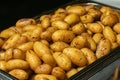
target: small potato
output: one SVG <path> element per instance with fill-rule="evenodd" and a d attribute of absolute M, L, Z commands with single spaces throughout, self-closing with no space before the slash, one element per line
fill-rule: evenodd
<path fill-rule="evenodd" d="M 23 30 L 23 32 L 35 30 L 34 29 L 38 26 L 34 25 L 27 25 L 22 28 Z"/>
<path fill-rule="evenodd" d="M 73 47 L 80 49 L 81 48 L 85 47 L 85 46 L 87 42 L 85 38 L 81 36 L 76 36 L 78 37 L 75 37 L 72 41 L 70 45 Z"/>
<path fill-rule="evenodd" d="M 54 67 L 51 73 L 53 75 L 58 79 L 61 80 L 65 80 L 66 79 L 66 75 L 64 70 L 62 68 L 58 67 Z"/>
<path fill-rule="evenodd" d="M 63 8 L 58 8 L 55 12 L 55 14 L 66 14 L 67 13 L 65 9 Z"/>
<path fill-rule="evenodd" d="M 46 40 L 39 40 L 47 46 L 49 46 L 49 42 Z"/>
<path fill-rule="evenodd" d="M 6 66 L 6 61 L 2 61 L 1 59 L 0 64 L 0 70 L 7 71 Z"/>
<path fill-rule="evenodd" d="M 77 69 L 74 68 L 72 69 L 66 73 L 67 77 L 68 78 L 69 78 L 74 75 L 78 72 Z"/>
<path fill-rule="evenodd" d="M 46 45 L 41 42 L 38 42 L 38 41 L 34 43 L 33 48 L 33 49 L 38 56 L 45 62 L 43 63 L 46 63 L 52 66 L 56 66 L 56 63 L 52 55 L 50 50 Z"/>
<path fill-rule="evenodd" d="M 113 28 L 114 31 L 119 34 L 120 32 L 120 23 L 118 23 L 114 25 Z"/>
<path fill-rule="evenodd" d="M 48 31 L 45 31 L 41 33 L 41 39 L 43 39 L 49 41 L 49 42 L 52 41 L 52 36 L 51 38 L 52 34 L 52 33 Z"/>
<path fill-rule="evenodd" d="M 20 37 L 20 34 L 15 34 L 13 35 L 3 44 L 2 48 L 6 50 L 10 48 L 16 47 L 15 46 Z"/>
<path fill-rule="evenodd" d="M 27 25 L 32 25 L 36 24 L 36 21 L 34 19 L 30 18 L 25 18 L 18 20 L 16 23 L 16 27 L 22 27 L 22 28 Z"/>
<path fill-rule="evenodd" d="M 117 16 L 113 14 L 106 15 L 106 13 L 104 16 L 104 13 L 101 17 L 101 22 L 106 26 L 110 26 L 111 27 L 117 23 L 118 23 L 119 20 Z"/>
<path fill-rule="evenodd" d="M 86 57 L 88 61 L 88 64 L 90 64 L 96 61 L 97 59 L 96 55 L 94 53 L 91 49 L 87 48 L 82 48 L 81 50 L 84 54 Z"/>
<path fill-rule="evenodd" d="M 91 49 L 93 51 L 95 51 L 97 46 L 95 42 L 92 37 L 87 37 L 87 47 Z"/>
<path fill-rule="evenodd" d="M 110 41 L 107 39 L 101 39 L 97 47 L 96 52 L 96 56 L 97 58 L 101 58 L 101 57 L 106 55 L 110 53 L 111 45 Z"/>
<path fill-rule="evenodd" d="M 9 60 L 6 64 L 7 71 L 8 69 L 9 71 L 15 69 L 28 69 L 29 68 L 29 64 L 25 61 L 20 59 L 11 59 L 13 60 Z"/>
<path fill-rule="evenodd" d="M 70 43 L 73 39 L 75 36 L 72 31 L 64 30 L 59 30 L 55 31 L 52 35 L 52 39 L 54 42 L 58 41 L 62 41 L 68 43 Z"/>
<path fill-rule="evenodd" d="M 77 70 L 79 71 L 83 70 L 86 66 L 82 66 L 84 67 L 78 67 Z"/>
<path fill-rule="evenodd" d="M 63 51 L 64 54 L 68 56 L 68 59 L 69 57 L 73 64 L 74 64 L 78 66 L 82 66 L 81 67 L 86 65 L 87 64 L 87 60 L 83 52 L 80 50 L 76 48 L 65 48 Z"/>
<path fill-rule="evenodd" d="M 13 54 L 12 55 L 14 59 L 21 59 L 25 60 L 26 55 L 22 50 L 18 49 L 13 49 Z"/>
<path fill-rule="evenodd" d="M 85 30 L 85 28 L 83 24 L 81 23 L 77 23 L 79 24 L 74 25 L 72 28 L 73 33 L 78 34 L 78 35 L 84 32 Z"/>
<path fill-rule="evenodd" d="M 85 8 L 82 6 L 77 5 L 73 5 L 73 6 L 68 7 L 66 11 L 68 12 L 66 13 L 72 13 L 76 14 L 80 16 L 85 14 L 86 12 Z"/>
<path fill-rule="evenodd" d="M 56 42 L 54 42 L 54 43 L 50 45 L 50 47 L 53 51 L 60 52 L 65 48 L 69 46 L 67 43 L 60 41 Z"/>
<path fill-rule="evenodd" d="M 89 23 L 88 22 L 87 27 L 91 32 L 96 33 L 101 33 L 103 31 L 103 27 L 98 23 Z"/>
<path fill-rule="evenodd" d="M 13 30 L 8 28 L 9 29 L 6 29 L 0 32 L 0 37 L 3 38 L 8 38 L 17 33 Z"/>
<path fill-rule="evenodd" d="M 80 19 L 78 15 L 76 14 L 72 14 L 74 13 L 67 15 L 64 19 L 64 21 L 71 25 L 72 25 L 80 21 Z"/>
<path fill-rule="evenodd" d="M 97 34 L 94 34 L 92 38 L 93 38 L 93 39 L 96 43 L 97 44 L 98 44 L 100 40 L 104 37 L 103 34 L 99 33 L 95 33 Z"/>
<path fill-rule="evenodd" d="M 87 15 L 80 16 L 80 19 L 82 23 L 92 23 L 94 21 L 94 17 L 92 15 L 86 14 Z"/>
<path fill-rule="evenodd" d="M 36 76 L 35 74 L 34 80 L 58 80 L 55 76 L 46 74 L 37 74 Z"/>
<path fill-rule="evenodd" d="M 5 51 L 0 51 L 0 61 L 5 60 Z"/>
<path fill-rule="evenodd" d="M 30 67 L 32 70 L 36 70 L 36 69 L 40 64 L 41 66 L 41 62 L 42 63 L 40 59 L 32 50 L 28 50 L 26 53 L 26 60 L 30 66 Z"/>
<path fill-rule="evenodd" d="M 117 42 L 120 46 L 120 34 L 117 34 L 116 36 L 117 38 L 116 37 L 117 41 Z"/>
<path fill-rule="evenodd" d="M 59 21 L 53 21 L 51 24 L 52 27 L 57 27 L 59 29 L 63 29 L 61 30 L 68 29 L 69 28 L 69 24 L 64 21 L 57 20 Z"/>
<path fill-rule="evenodd" d="M 61 52 L 56 52 L 52 54 L 54 55 L 53 56 L 58 65 L 62 68 L 62 69 L 67 71 L 71 69 L 72 65 L 71 61 L 66 55 Z"/>
<path fill-rule="evenodd" d="M 47 14 L 43 15 L 41 15 L 39 19 L 40 21 L 45 19 L 46 18 L 51 18 L 51 15 L 49 14 L 45 15 Z"/>
<path fill-rule="evenodd" d="M 0 48 L 4 43 L 6 41 L 2 41 L 4 40 L 0 38 Z"/>
<path fill-rule="evenodd" d="M 10 48 L 6 50 L 5 55 L 5 61 L 7 61 L 13 58 L 13 52 L 12 54 L 13 50 L 14 49 Z"/>
<path fill-rule="evenodd" d="M 113 42 L 115 43 L 111 43 L 111 48 L 112 50 L 116 49 L 119 45 L 117 42 Z"/>
<path fill-rule="evenodd" d="M 21 69 L 14 69 L 10 71 L 9 74 L 15 77 L 20 80 L 28 80 L 29 74 L 28 76 L 27 72 Z"/>
<path fill-rule="evenodd" d="M 27 32 L 23 32 L 21 35 L 21 36 L 25 36 L 28 41 L 32 40 L 31 39 L 31 37 L 32 31 L 25 31 Z"/>
<path fill-rule="evenodd" d="M 56 27 L 51 27 L 47 28 L 47 31 L 50 31 L 48 32 L 53 33 L 58 30 Z"/>
<path fill-rule="evenodd" d="M 35 73 L 40 74 L 50 74 L 52 70 L 52 67 L 50 65 L 46 64 L 42 64 L 40 65 L 35 69 Z"/>
<path fill-rule="evenodd" d="M 33 47 L 34 42 L 26 42 L 28 43 L 24 43 L 16 47 L 19 49 L 23 51 L 23 52 L 27 52 L 25 51 L 32 49 Z"/>
<path fill-rule="evenodd" d="M 110 40 L 110 42 L 115 42 L 116 41 L 116 37 L 112 29 L 112 28 L 107 26 L 107 28 L 106 26 L 103 30 L 103 34 L 106 39 Z"/>
<path fill-rule="evenodd" d="M 42 20 L 41 19 L 41 24 L 42 28 L 46 29 L 47 28 L 50 26 L 50 19 L 47 17 L 45 18 Z"/>

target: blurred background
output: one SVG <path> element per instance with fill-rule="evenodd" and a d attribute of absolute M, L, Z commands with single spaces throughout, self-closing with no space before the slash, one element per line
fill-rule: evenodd
<path fill-rule="evenodd" d="M 1 0 L 0 3 L 0 30 L 4 29 L 13 25 L 15 25 L 15 23 L 18 19 L 30 17 L 33 17 L 41 13 L 41 12 L 49 10 L 59 6 L 66 3 L 70 1 L 73 1 L 71 0 Z"/>

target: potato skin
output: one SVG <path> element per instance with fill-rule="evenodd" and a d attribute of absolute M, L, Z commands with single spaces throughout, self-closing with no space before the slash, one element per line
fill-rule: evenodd
<path fill-rule="evenodd" d="M 118 23 L 114 25 L 113 28 L 114 31 L 119 34 L 120 32 L 120 23 Z"/>
<path fill-rule="evenodd" d="M 64 30 L 59 30 L 55 31 L 52 35 L 52 39 L 54 42 L 58 41 L 62 41 L 68 43 L 70 43 L 73 39 L 75 36 L 72 31 Z"/>
<path fill-rule="evenodd" d="M 60 41 L 56 42 L 54 42 L 54 43 L 50 45 L 50 47 L 53 51 L 60 52 L 65 48 L 69 46 L 67 43 Z"/>
<path fill-rule="evenodd" d="M 74 68 L 70 70 L 66 73 L 67 77 L 68 78 L 69 78 L 74 75 L 78 72 L 77 69 Z"/>
<path fill-rule="evenodd" d="M 61 52 L 56 52 L 52 54 L 54 55 L 53 56 L 58 65 L 62 68 L 62 69 L 67 71 L 71 69 L 72 65 L 71 61 L 66 55 Z"/>
<path fill-rule="evenodd" d="M 97 34 L 94 34 L 92 38 L 93 38 L 93 39 L 96 43 L 97 45 L 101 39 L 104 38 L 103 34 L 99 33 L 95 33 Z"/>
<path fill-rule="evenodd" d="M 7 71 L 6 66 L 6 61 L 0 61 L 0 69 L 4 71 Z"/>
<path fill-rule="evenodd" d="M 95 54 L 91 49 L 87 48 L 82 48 L 81 50 L 84 54 L 86 57 L 88 61 L 88 64 L 90 64 L 97 60 L 97 58 Z"/>
<path fill-rule="evenodd" d="M 27 72 L 21 69 L 14 69 L 10 71 L 9 70 L 9 74 L 15 77 L 20 80 L 27 80 L 29 76 Z"/>
<path fill-rule="evenodd" d="M 81 66 L 81 67 L 86 65 L 87 64 L 87 60 L 85 56 L 82 51 L 76 48 L 65 48 L 63 51 L 63 53 L 69 57 L 73 64 L 78 65 L 76 66 Z"/>
<path fill-rule="evenodd" d="M 110 53 L 111 45 L 110 41 L 107 39 L 101 39 L 97 47 L 96 53 L 96 57 L 98 58 L 102 58 L 101 57 Z"/>

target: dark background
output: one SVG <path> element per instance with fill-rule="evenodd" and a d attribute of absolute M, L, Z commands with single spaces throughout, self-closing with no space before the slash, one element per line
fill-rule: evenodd
<path fill-rule="evenodd" d="M 59 6 L 68 2 L 73 1 L 71 0 L 1 0 L 0 3 L 0 30 L 2 30 L 13 25 L 15 25 L 15 23 L 18 19 L 30 17 L 33 17 L 39 14 L 44 11 L 46 11 L 52 9 L 56 7 L 60 7 Z"/>

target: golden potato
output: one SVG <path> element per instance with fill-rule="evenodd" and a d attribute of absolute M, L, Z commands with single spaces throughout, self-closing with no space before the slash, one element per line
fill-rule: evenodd
<path fill-rule="evenodd" d="M 85 47 L 86 43 L 87 43 L 86 38 L 85 38 L 81 36 L 76 36 L 78 37 L 75 37 L 72 41 L 70 45 L 73 47 L 80 49 L 81 48 Z"/>
<path fill-rule="evenodd" d="M 117 42 L 120 46 L 120 34 L 117 34 L 116 36 L 117 38 L 116 37 L 117 41 Z"/>
<path fill-rule="evenodd" d="M 52 39 L 54 42 L 58 41 L 62 41 L 68 43 L 70 43 L 73 39 L 75 36 L 72 31 L 64 30 L 59 30 L 55 31 L 52 35 Z"/>
<path fill-rule="evenodd" d="M 85 28 L 83 24 L 81 23 L 79 23 L 75 25 L 72 27 L 73 34 L 74 33 L 78 35 L 84 32 L 85 30 Z"/>
<path fill-rule="evenodd" d="M 112 44 L 111 42 L 111 48 L 112 50 L 116 49 L 119 45 L 117 42 L 113 42 Z"/>
<path fill-rule="evenodd" d="M 86 12 L 85 8 L 82 6 L 76 5 L 72 5 L 74 6 L 71 6 L 66 9 L 67 13 L 74 13 L 81 16 L 82 14 L 83 16 Z"/>
<path fill-rule="evenodd" d="M 69 78 L 74 75 L 78 72 L 77 69 L 74 68 L 70 70 L 66 73 L 67 77 L 68 78 Z"/>
<path fill-rule="evenodd" d="M 21 69 L 14 69 L 10 71 L 9 70 L 9 74 L 15 77 L 20 80 L 27 80 L 29 76 L 26 71 L 25 71 Z"/>
<path fill-rule="evenodd" d="M 41 40 L 39 41 L 43 43 L 47 46 L 49 46 L 50 45 L 48 41 L 46 40 Z"/>
<path fill-rule="evenodd" d="M 0 61 L 5 60 L 5 51 L 0 51 Z"/>
<path fill-rule="evenodd" d="M 31 25 L 27 25 L 22 28 L 23 32 L 35 30 L 34 29 L 39 26 L 36 25 L 33 25 L 29 24 Z"/>
<path fill-rule="evenodd" d="M 61 80 L 65 80 L 66 79 L 66 75 L 64 70 L 62 68 L 58 67 L 54 67 L 51 73 L 53 75 L 58 79 Z"/>
<path fill-rule="evenodd" d="M 73 64 L 74 64 L 78 66 L 82 66 L 81 67 L 86 65 L 87 64 L 87 60 L 83 52 L 80 50 L 76 48 L 65 48 L 63 51 L 64 54 L 68 56 L 68 59 L 69 57 Z"/>
<path fill-rule="evenodd" d="M 83 70 L 86 66 L 82 66 L 84 67 L 78 67 L 77 70 L 79 71 Z"/>
<path fill-rule="evenodd" d="M 110 53 L 111 45 L 110 41 L 107 39 L 101 39 L 97 47 L 96 52 L 97 53 L 95 53 L 97 58 L 100 58 Z"/>
<path fill-rule="evenodd" d="M 52 70 L 52 67 L 50 65 L 46 64 L 42 64 L 40 65 L 35 69 L 35 73 L 40 74 L 50 74 Z"/>
<path fill-rule="evenodd" d="M 1 59 L 0 64 L 0 70 L 7 71 L 6 65 L 6 61 L 2 61 Z"/>
<path fill-rule="evenodd" d="M 45 17 L 42 21 L 41 19 L 41 24 L 42 28 L 46 28 L 45 29 L 49 27 L 50 25 L 50 19 L 47 17 Z"/>
<path fill-rule="evenodd" d="M 93 39 L 96 43 L 97 45 L 101 39 L 104 38 L 103 34 L 99 33 L 95 33 L 97 34 L 94 34 L 92 38 L 93 38 Z"/>
<path fill-rule="evenodd" d="M 120 32 L 120 23 L 118 23 L 114 25 L 113 28 L 114 31 L 119 34 Z"/>
<path fill-rule="evenodd" d="M 116 37 L 111 27 L 108 26 L 103 29 L 103 33 L 104 37 L 112 42 L 115 42 L 116 41 Z"/>
<path fill-rule="evenodd" d="M 0 38 L 0 48 L 4 43 L 6 41 L 2 41 L 4 40 Z"/>
<path fill-rule="evenodd" d="M 35 53 L 36 52 L 31 51 L 33 50 L 28 50 L 26 53 L 26 60 L 30 66 L 30 67 L 32 70 L 36 70 L 36 68 L 42 64 L 41 60 L 40 59 Z"/>
<path fill-rule="evenodd" d="M 13 50 L 14 49 L 10 48 L 6 50 L 5 55 L 5 61 L 7 61 L 13 58 L 13 52 L 12 54 Z"/>
<path fill-rule="evenodd" d="M 88 64 L 90 64 L 96 61 L 97 59 L 96 55 L 95 54 L 91 49 L 87 48 L 82 48 L 81 50 L 84 54 L 86 57 L 88 61 Z"/>
<path fill-rule="evenodd" d="M 13 60 L 9 60 L 6 64 L 6 69 L 10 71 L 10 70 L 17 69 L 28 69 L 29 68 L 29 64 L 27 63 L 28 62 L 20 59 L 11 59 Z"/>
<path fill-rule="evenodd" d="M 34 80 L 58 80 L 55 76 L 46 74 L 38 74 L 34 76 Z"/>
<path fill-rule="evenodd" d="M 69 70 L 71 69 L 72 65 L 71 61 L 66 55 L 61 52 L 56 52 L 52 54 L 54 55 L 53 56 L 58 65 L 59 66 L 64 70 L 68 71 Z"/>
<path fill-rule="evenodd" d="M 72 25 L 80 21 L 80 19 L 78 15 L 76 14 L 70 13 L 72 14 L 67 15 L 64 19 L 64 21 L 71 25 Z"/>
<path fill-rule="evenodd" d="M 66 43 L 61 41 L 57 41 L 59 42 L 54 42 L 54 43 L 50 45 L 50 47 L 53 51 L 60 52 L 65 48 L 70 46 Z"/>
<path fill-rule="evenodd" d="M 41 42 L 38 42 L 38 41 L 34 43 L 33 48 L 35 52 L 44 62 L 45 63 L 46 63 L 52 66 L 56 66 L 56 63 L 52 55 L 50 50 L 46 45 Z"/>

